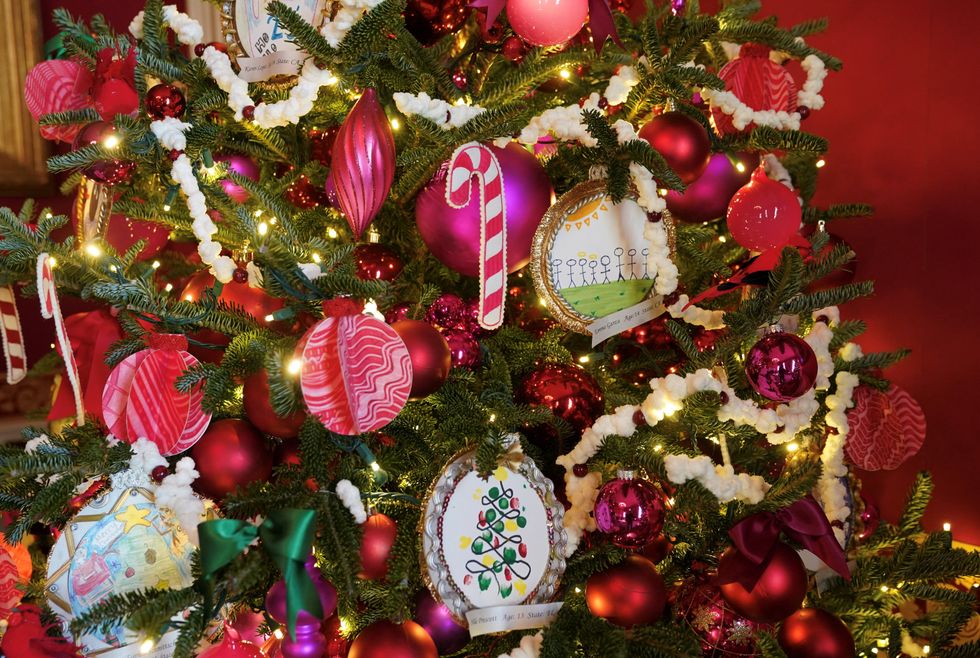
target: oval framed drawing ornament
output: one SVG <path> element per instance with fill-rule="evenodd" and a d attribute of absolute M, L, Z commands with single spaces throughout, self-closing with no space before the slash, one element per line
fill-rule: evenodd
<path fill-rule="evenodd" d="M 613 203 L 604 180 L 590 180 L 577 185 L 560 197 L 545 214 L 535 233 L 532 245 L 531 268 L 536 290 L 557 322 L 567 329 L 591 335 L 589 327 L 594 321 L 633 307 L 654 295 L 654 280 L 647 268 L 651 245 L 644 234 L 650 217 L 632 198 Z M 660 216 L 668 237 L 668 247 L 673 251 L 674 225 L 666 209 Z"/>
<path fill-rule="evenodd" d="M 268 82 L 275 85 L 290 83 L 295 79 L 308 55 L 293 41 L 277 19 L 269 14 L 267 7 L 273 0 L 226 0 L 221 4 L 222 25 L 226 42 L 235 57 L 235 61 L 239 68 L 239 76 L 248 82 Z M 328 0 L 289 0 L 285 3 L 308 23 L 317 28 L 322 24 L 328 5 Z"/>
<path fill-rule="evenodd" d="M 436 599 L 444 603 L 458 622 L 469 627 L 471 635 L 508 630 L 495 624 L 503 623 L 494 618 L 489 622 L 474 616 L 479 610 L 516 621 L 525 628 L 544 625 L 534 620 L 555 612 L 560 603 L 549 604 L 556 592 L 565 567 L 564 551 L 567 537 L 563 524 L 563 507 L 555 496 L 553 484 L 541 472 L 531 459 L 512 451 L 507 457 L 517 455 L 496 468 L 486 480 L 479 476 L 475 460 L 475 449 L 453 458 L 433 484 L 423 504 L 422 533 L 422 575 Z M 529 610 L 538 604 L 547 604 L 552 608 L 539 614 L 515 615 L 509 611 Z M 496 615 L 503 608 L 508 614 Z"/>

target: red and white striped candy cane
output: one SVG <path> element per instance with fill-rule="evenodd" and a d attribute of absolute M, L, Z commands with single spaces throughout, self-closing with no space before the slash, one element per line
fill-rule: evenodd
<path fill-rule="evenodd" d="M 2 339 L 6 368 L 7 380 L 8 384 L 16 384 L 23 380 L 27 373 L 27 363 L 23 332 L 21 326 L 13 287 L 8 285 L 0 287 L 0 333 Z"/>
<path fill-rule="evenodd" d="M 474 142 L 470 142 L 459 147 L 454 153 L 450 161 L 447 177 L 446 196 L 447 203 L 454 208 L 462 208 L 468 205 L 472 196 L 472 179 L 475 175 L 479 180 L 481 211 L 480 264 L 480 293 L 479 324 L 486 329 L 497 329 L 503 322 L 507 268 L 506 207 L 501 168 L 497 158 L 487 146 Z"/>
<path fill-rule="evenodd" d="M 57 336 L 63 359 L 65 363 L 68 377 L 73 391 L 76 409 L 76 419 L 78 427 L 84 425 L 84 409 L 77 365 L 68 336 L 58 300 L 52 268 L 51 257 L 46 252 L 38 255 L 37 266 L 37 283 L 41 313 L 44 318 L 54 319 Z"/>

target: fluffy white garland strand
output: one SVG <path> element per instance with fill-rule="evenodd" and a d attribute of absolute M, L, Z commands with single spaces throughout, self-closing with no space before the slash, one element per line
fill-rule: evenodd
<path fill-rule="evenodd" d="M 382 0 L 339 0 L 340 7 L 332 19 L 326 20 L 319 30 L 321 34 L 333 48 L 337 48 L 353 26 L 366 12 L 380 4 Z"/>
<path fill-rule="evenodd" d="M 367 513 L 362 500 L 359 489 L 350 480 L 344 479 L 337 482 L 336 489 L 337 496 L 352 515 L 355 521 L 358 525 L 363 524 L 367 519 Z"/>
<path fill-rule="evenodd" d="M 431 121 L 444 130 L 461 127 L 474 118 L 484 113 L 486 109 L 478 105 L 460 104 L 451 104 L 446 101 L 431 97 L 426 93 L 413 94 L 406 92 L 397 92 L 392 95 L 397 108 L 405 116 L 420 116 Z"/>
<path fill-rule="evenodd" d="M 541 649 L 543 642 L 543 630 L 535 634 L 523 636 L 518 646 L 513 649 L 510 653 L 504 654 L 500 654 L 497 658 L 539 658 Z"/>
<path fill-rule="evenodd" d="M 193 490 L 190 484 L 200 476 L 191 457 L 183 457 L 176 465 L 175 472 L 168 475 L 157 485 L 149 484 L 154 494 L 154 502 L 159 508 L 172 514 L 193 545 L 199 546 L 197 526 L 205 517 L 205 503 Z M 158 447 L 153 442 L 141 437 L 132 444 L 133 455 L 130 460 L 130 470 L 135 472 L 138 477 L 147 479 L 157 466 L 168 466 L 167 460 L 160 455 Z"/>
<path fill-rule="evenodd" d="M 204 35 L 203 28 L 200 23 L 186 14 L 179 11 L 176 5 L 165 5 L 162 12 L 164 21 L 176 34 L 178 42 L 185 45 L 194 45 L 203 41 Z M 128 29 L 135 39 L 142 39 L 144 35 L 143 25 L 144 19 L 144 11 L 140 11 L 132 20 Z"/>
<path fill-rule="evenodd" d="M 685 308 L 689 302 L 689 297 L 685 294 L 680 294 L 676 302 L 666 307 L 667 311 L 674 319 L 678 319 L 692 325 L 700 326 L 708 330 L 716 330 L 724 328 L 726 326 L 723 321 L 724 311 L 703 309 L 693 305 Z"/>

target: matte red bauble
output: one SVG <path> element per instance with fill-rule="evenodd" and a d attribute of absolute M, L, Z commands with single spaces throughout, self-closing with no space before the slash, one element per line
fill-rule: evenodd
<path fill-rule="evenodd" d="M 730 547 L 721 557 L 718 568 L 719 588 L 724 598 L 737 613 L 751 620 L 763 623 L 774 623 L 785 619 L 802 605 L 808 586 L 807 572 L 797 551 L 780 542 L 775 545 L 755 586 L 749 591 L 735 579 L 735 574 L 756 568 L 755 564 L 735 549 Z"/>
<path fill-rule="evenodd" d="M 557 416 L 565 420 L 579 433 L 591 425 L 604 410 L 604 401 L 603 394 L 596 380 L 582 368 L 569 364 L 545 364 L 525 379 L 518 392 L 521 401 L 534 406 L 546 406 Z"/>
<path fill-rule="evenodd" d="M 384 578 L 388 571 L 388 560 L 397 535 L 397 524 L 392 518 L 380 513 L 375 513 L 369 517 L 362 527 L 362 540 L 360 549 L 361 571 L 359 577 L 372 580 L 379 580 Z"/>
<path fill-rule="evenodd" d="M 718 589 L 709 583 L 694 580 L 677 589 L 672 592 L 672 608 L 680 621 L 688 625 L 698 635 L 703 656 L 714 658 L 753 658 L 759 655 L 754 638 L 757 632 L 769 630 L 769 626 L 749 620 L 737 614 L 726 602 Z"/>
<path fill-rule="evenodd" d="M 264 368 L 251 375 L 246 379 L 243 388 L 243 404 L 245 412 L 250 422 L 263 433 L 286 439 L 296 437 L 305 418 L 305 414 L 300 411 L 294 412 L 287 417 L 283 417 L 276 414 L 271 404 L 268 372 Z"/>
<path fill-rule="evenodd" d="M 688 184 L 698 179 L 708 166 L 711 155 L 711 143 L 706 129 L 698 121 L 679 111 L 669 111 L 653 118 L 639 130 L 638 136 L 646 141 L 663 156 L 670 168 L 675 171 L 684 183 Z"/>
<path fill-rule="evenodd" d="M 186 99 L 180 89 L 173 85 L 161 83 L 150 88 L 147 92 L 144 101 L 144 105 L 147 115 L 154 120 L 160 120 L 166 118 L 180 118 L 184 114 L 186 107 Z"/>
<path fill-rule="evenodd" d="M 385 620 L 372 623 L 358 635 L 350 647 L 348 658 L 438 658 L 438 651 L 434 642 L 425 630 L 417 623 L 410 621 L 398 624 Z"/>
<path fill-rule="evenodd" d="M 783 246 L 799 229 L 802 218 L 802 208 L 795 192 L 778 182 L 768 178 L 761 164 L 752 174 L 750 182 L 735 193 L 730 202 L 727 211 L 727 226 L 736 242 L 750 251 L 760 251 Z"/>
<path fill-rule="evenodd" d="M 845 623 L 829 612 L 816 608 L 807 608 L 799 610 L 790 616 L 783 622 L 777 637 L 780 646 L 789 658 L 853 658 L 857 653 L 852 635 Z"/>
<path fill-rule="evenodd" d="M 115 159 L 110 159 L 93 163 L 82 170 L 85 175 L 94 180 L 109 185 L 114 185 L 128 182 L 135 171 L 136 163 L 131 161 Z M 113 123 L 105 121 L 96 121 L 88 124 L 79 131 L 74 140 L 73 147 L 77 149 L 90 145 L 99 144 L 106 148 L 114 148 L 120 144 L 120 136 L 117 129 Z"/>
<path fill-rule="evenodd" d="M 781 331 L 773 331 L 762 337 L 749 351 L 745 360 L 746 375 L 753 389 L 767 399 L 779 402 L 787 402 L 803 395 L 813 387 L 816 380 L 818 367 L 816 355 L 808 343 L 796 335 Z"/>
<path fill-rule="evenodd" d="M 600 490 L 595 502 L 594 514 L 598 530 L 603 533 L 609 535 L 615 545 L 628 549 L 638 549 L 652 542 L 659 534 L 663 527 L 666 508 L 663 497 L 655 487 L 645 480 L 633 478 L 631 474 L 623 473 L 621 477 L 606 483 Z"/>
<path fill-rule="evenodd" d="M 400 258 L 388 247 L 379 243 L 358 244 L 354 250 L 354 258 L 357 277 L 364 280 L 372 280 L 393 281 L 402 271 L 404 266 Z"/>
<path fill-rule="evenodd" d="M 470 11 L 469 1 L 465 0 L 408 0 L 404 15 L 406 28 L 423 45 L 428 46 L 433 44 L 442 37 L 456 31 L 465 21 Z"/>
<path fill-rule="evenodd" d="M 448 342 L 435 328 L 424 322 L 407 319 L 392 323 L 392 327 L 405 343 L 411 359 L 413 376 L 410 398 L 418 399 L 426 397 L 439 389 L 447 379 L 452 365 L 452 356 Z"/>
<path fill-rule="evenodd" d="M 268 442 L 254 427 L 245 421 L 237 419 L 225 419 L 214 422 L 191 450 L 191 455 L 201 476 L 193 483 L 194 490 L 217 501 L 237 488 L 255 482 L 267 481 L 272 472 L 272 455 Z"/>
<path fill-rule="evenodd" d="M 735 162 L 743 167 L 741 172 L 726 153 L 713 153 L 704 172 L 682 192 L 668 190 L 666 198 L 667 207 L 673 219 L 693 223 L 699 223 L 724 217 L 730 201 L 735 193 L 750 180 L 751 175 L 758 162 L 758 155 L 742 152 L 734 154 Z"/>
<path fill-rule="evenodd" d="M 621 627 L 630 628 L 634 626 L 652 624 L 661 617 L 666 603 L 667 594 L 666 587 L 662 578 L 651 561 L 638 555 L 631 555 L 622 562 L 604 571 L 593 574 L 587 581 L 585 596 L 587 605 L 591 613 Z"/>

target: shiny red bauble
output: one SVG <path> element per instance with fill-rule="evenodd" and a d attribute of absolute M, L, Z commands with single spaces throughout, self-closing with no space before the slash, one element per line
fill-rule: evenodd
<path fill-rule="evenodd" d="M 218 501 L 239 487 L 255 482 L 267 481 L 272 471 L 272 454 L 268 441 L 248 422 L 238 419 L 225 419 L 214 422 L 191 450 L 191 455 L 201 476 L 193 483 L 194 491 Z"/>
<path fill-rule="evenodd" d="M 679 111 L 669 111 L 655 117 L 645 124 L 639 131 L 638 136 L 646 141 L 663 156 L 670 168 L 675 171 L 685 184 L 691 183 L 699 178 L 708 166 L 711 155 L 711 143 L 706 128 L 694 119 Z"/>
<path fill-rule="evenodd" d="M 392 281 L 402 272 L 404 265 L 398 255 L 386 246 L 379 243 L 367 243 L 356 246 L 353 253 L 357 278 L 364 280 L 373 280 Z"/>
<path fill-rule="evenodd" d="M 408 319 L 393 322 L 392 327 L 405 343 L 411 359 L 413 376 L 410 398 L 418 399 L 423 398 L 437 391 L 445 382 L 452 366 L 452 356 L 448 342 L 435 328 L 424 322 Z"/>
<path fill-rule="evenodd" d="M 186 110 L 186 100 L 184 94 L 177 86 L 161 83 L 152 87 L 147 91 L 144 103 L 146 113 L 152 120 L 159 120 L 167 118 L 181 118 Z"/>
<path fill-rule="evenodd" d="M 750 182 L 735 193 L 729 203 L 726 216 L 728 228 L 737 244 L 751 251 L 763 251 L 785 245 L 798 230 L 802 219 L 802 211 L 800 203 L 795 192 L 779 182 L 768 178 L 761 164 L 752 174 Z"/>
<path fill-rule="evenodd" d="M 371 580 L 379 580 L 384 578 L 388 571 L 388 560 L 397 535 L 397 524 L 392 518 L 380 513 L 375 513 L 369 517 L 362 527 L 362 539 L 360 550 L 361 571 L 359 577 Z"/>
<path fill-rule="evenodd" d="M 756 568 L 755 564 L 734 548 L 730 548 L 722 555 L 718 568 L 719 588 L 725 600 L 739 614 L 753 621 L 764 623 L 775 623 L 786 618 L 801 606 L 808 588 L 807 572 L 800 557 L 795 550 L 779 541 L 771 552 L 758 580 L 750 591 L 737 581 L 735 575 Z"/>
<path fill-rule="evenodd" d="M 580 31 L 588 16 L 589 10 L 588 0 L 507 0 L 506 7 L 507 19 L 516 34 L 529 43 L 539 46 L 551 46 L 565 43 Z"/>
<path fill-rule="evenodd" d="M 709 583 L 695 579 L 670 592 L 672 609 L 678 620 L 690 627 L 699 639 L 703 656 L 714 658 L 755 658 L 760 654 L 755 641 L 757 633 L 770 630 L 770 626 L 749 620 L 737 614 L 726 602 L 717 588 Z"/>
<path fill-rule="evenodd" d="M 593 574 L 587 581 L 585 596 L 587 605 L 591 613 L 621 627 L 630 628 L 635 626 L 652 624 L 662 616 L 668 594 L 662 578 L 651 561 L 638 555 L 631 555 L 622 562 L 601 572 Z"/>
<path fill-rule="evenodd" d="M 109 159 L 96 162 L 84 168 L 82 172 L 91 179 L 109 185 L 114 185 L 129 182 L 136 168 L 136 162 L 118 159 Z M 81 129 L 76 136 L 73 144 L 75 149 L 91 145 L 98 144 L 109 150 L 117 147 L 120 143 L 121 137 L 115 125 L 106 121 L 96 121 L 88 124 Z"/>
<path fill-rule="evenodd" d="M 779 402 L 788 402 L 805 394 L 814 386 L 818 371 L 817 358 L 812 348 L 805 340 L 791 333 L 780 331 L 773 331 L 762 337 L 749 351 L 745 359 L 745 372 L 750 384 L 756 392 L 768 399 Z"/>
<path fill-rule="evenodd" d="M 470 12 L 470 3 L 466 0 L 408 0 L 404 15 L 406 28 L 422 44 L 427 46 L 433 44 L 446 35 L 456 31 L 465 21 Z"/>
<path fill-rule="evenodd" d="M 226 625 L 224 637 L 220 643 L 212 646 L 199 654 L 199 658 L 264 658 L 265 654 L 261 650 L 259 646 L 251 642 L 242 639 L 238 631 Z"/>
<path fill-rule="evenodd" d="M 780 646 L 789 658 L 853 658 L 856 654 L 855 644 L 852 635 L 845 623 L 831 613 L 815 608 L 800 609 L 783 622 L 777 637 Z"/>
<path fill-rule="evenodd" d="M 668 190 L 666 198 L 667 207 L 673 219 L 693 223 L 700 223 L 724 217 L 730 201 L 735 193 L 749 182 L 752 173 L 758 162 L 758 155 L 741 152 L 730 156 L 725 153 L 715 153 L 711 155 L 707 167 L 699 177 L 682 192 Z"/>
<path fill-rule="evenodd" d="M 596 418 L 604 412 L 604 399 L 602 391 L 597 382 L 590 374 L 580 367 L 569 364 L 545 364 L 537 369 L 522 382 L 518 394 L 521 401 L 534 406 L 546 406 L 557 416 L 569 423 L 579 433 L 593 424 Z"/>
<path fill-rule="evenodd" d="M 594 516 L 598 530 L 610 537 L 615 545 L 629 549 L 640 549 L 655 540 L 663 527 L 666 509 L 666 505 L 662 495 L 653 485 L 644 480 L 631 477 L 621 477 L 607 483 L 601 488 L 595 501 Z"/>
<path fill-rule="evenodd" d="M 411 621 L 398 624 L 385 620 L 374 622 L 363 630 L 355 639 L 349 649 L 348 658 L 438 658 L 439 654 L 434 641 L 420 625 Z"/>
<path fill-rule="evenodd" d="M 262 369 L 246 378 L 243 388 L 243 402 L 244 410 L 250 422 L 258 429 L 264 433 L 283 439 L 293 438 L 297 436 L 305 418 L 305 413 L 297 411 L 284 418 L 276 414 L 271 403 L 268 372 Z"/>

